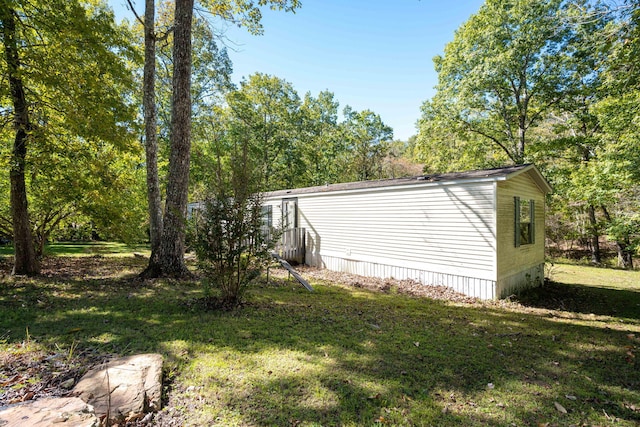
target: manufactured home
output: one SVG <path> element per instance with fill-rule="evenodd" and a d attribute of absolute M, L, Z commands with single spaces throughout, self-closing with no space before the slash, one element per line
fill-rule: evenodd
<path fill-rule="evenodd" d="M 403 279 L 412 279 L 426 285 L 443 285 L 470 296 L 486 299 L 504 298 L 525 288 L 542 285 L 544 279 L 545 195 L 552 190 L 550 185 L 534 165 L 522 165 L 485 170 L 420 176 L 416 177 L 357 182 L 269 192 L 265 194 L 265 221 L 274 226 L 282 226 L 284 230 L 281 251 L 284 258 L 311 266 L 372 277 Z"/>

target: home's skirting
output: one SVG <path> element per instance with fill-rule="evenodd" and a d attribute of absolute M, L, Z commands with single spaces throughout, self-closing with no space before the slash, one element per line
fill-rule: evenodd
<path fill-rule="evenodd" d="M 496 282 L 491 280 L 463 276 L 389 265 L 341 258 L 323 255 L 320 262 L 317 258 L 307 257 L 307 263 L 313 266 L 325 268 L 333 271 L 337 271 L 369 277 L 390 278 L 401 280 L 410 279 L 426 285 L 437 285 L 446 286 L 466 295 L 486 300 L 496 298 L 495 288 Z"/>
<path fill-rule="evenodd" d="M 505 298 L 511 295 L 517 294 L 525 289 L 541 286 L 544 284 L 544 263 L 532 267 L 516 274 L 503 278 L 498 281 L 498 290 L 497 294 L 499 298 Z"/>

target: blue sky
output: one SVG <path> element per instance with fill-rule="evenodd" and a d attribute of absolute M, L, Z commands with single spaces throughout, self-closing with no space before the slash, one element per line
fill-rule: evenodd
<path fill-rule="evenodd" d="M 246 30 L 229 27 L 225 29 L 227 44 L 234 68 L 233 80 L 238 82 L 244 77 L 257 72 L 273 75 L 290 82 L 301 97 L 308 91 L 315 97 L 322 90 L 332 91 L 341 108 L 348 105 L 359 111 L 369 109 L 380 115 L 383 121 L 394 129 L 394 138 L 405 140 L 416 132 L 415 124 L 419 117 L 422 102 L 432 97 L 437 80 L 432 60 L 435 55 L 442 53 L 446 43 L 452 40 L 455 30 L 481 7 L 483 0 L 394 0 L 302 0 L 302 7 L 294 13 L 263 11 L 264 36 L 252 36 Z M 126 17 L 132 20 L 134 16 L 124 6 L 126 0 L 109 0 L 118 18 Z M 142 15 L 144 7 L 144 0 L 135 0 L 136 10 Z"/>

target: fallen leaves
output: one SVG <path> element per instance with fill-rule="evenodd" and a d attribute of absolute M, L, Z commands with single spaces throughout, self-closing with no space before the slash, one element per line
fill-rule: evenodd
<path fill-rule="evenodd" d="M 21 381 L 23 377 L 22 376 L 22 375 L 17 374 L 12 377 L 4 380 L 5 381 L 0 381 L 0 387 L 6 387 L 11 386 Z"/>
<path fill-rule="evenodd" d="M 562 414 L 567 414 L 568 412 L 560 403 L 556 402 L 554 402 L 554 407 L 555 405 L 556 410 Z"/>
<path fill-rule="evenodd" d="M 89 352 L 80 357 L 75 357 L 71 361 L 67 352 L 55 353 L 48 353 L 34 348 L 30 351 L 26 351 L 16 345 L 0 352 L 0 407 L 11 404 L 24 402 L 43 397 L 60 396 L 66 395 L 75 382 L 75 378 L 79 376 L 84 370 L 97 356 Z"/>
<path fill-rule="evenodd" d="M 379 278 L 359 276 L 351 274 L 333 271 L 306 266 L 299 266 L 298 271 L 306 277 L 311 277 L 317 280 L 324 280 L 336 283 L 340 283 L 352 287 L 379 291 L 388 293 L 392 289 L 396 290 L 400 293 L 414 296 L 431 298 L 437 300 L 445 300 L 460 303 L 478 303 L 477 299 L 455 292 L 452 288 L 441 286 L 427 286 L 412 280 L 379 279 Z"/>

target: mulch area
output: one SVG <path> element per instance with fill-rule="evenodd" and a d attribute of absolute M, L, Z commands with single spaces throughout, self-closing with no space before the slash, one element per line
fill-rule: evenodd
<path fill-rule="evenodd" d="M 296 266 L 295 269 L 306 279 L 311 279 L 344 286 L 388 293 L 392 292 L 424 298 L 428 298 L 436 300 L 444 300 L 457 303 L 477 304 L 481 300 L 456 292 L 451 288 L 443 286 L 427 286 L 413 280 L 407 280 L 385 279 L 361 276 L 353 274 L 332 271 L 313 267 L 303 266 Z M 279 275 L 287 276 L 286 270 L 279 270 Z"/>

